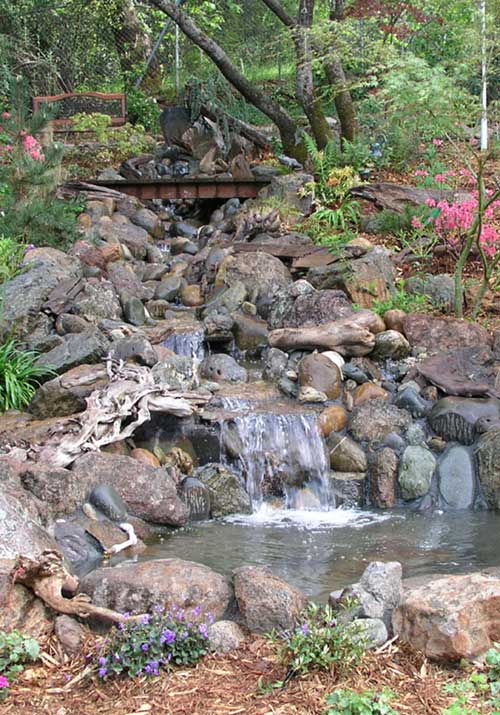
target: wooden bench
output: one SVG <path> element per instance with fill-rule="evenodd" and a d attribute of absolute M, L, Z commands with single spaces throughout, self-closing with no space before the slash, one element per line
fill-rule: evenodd
<path fill-rule="evenodd" d="M 72 125 L 72 116 L 79 113 L 100 113 L 109 115 L 111 119 L 111 126 L 116 127 L 123 126 L 126 122 L 126 95 L 121 93 L 82 92 L 80 93 L 65 93 L 57 95 L 39 96 L 33 97 L 32 103 L 34 112 L 38 111 L 43 105 L 55 105 L 55 117 L 51 120 L 50 125 L 54 131 L 76 131 Z"/>

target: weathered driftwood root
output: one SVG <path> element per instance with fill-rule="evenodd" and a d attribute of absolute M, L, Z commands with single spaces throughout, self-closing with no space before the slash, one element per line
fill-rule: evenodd
<path fill-rule="evenodd" d="M 113 610 L 93 605 L 86 594 L 77 594 L 78 579 L 70 574 L 64 567 L 62 554 L 54 550 L 44 550 L 37 561 L 22 555 L 18 556 L 10 575 L 12 583 L 18 583 L 28 588 L 49 607 L 57 612 L 82 618 L 95 617 L 116 623 L 120 623 L 132 620 L 138 620 L 141 616 L 130 617 Z M 74 594 L 72 598 L 63 597 L 63 591 Z"/>
<path fill-rule="evenodd" d="M 375 334 L 384 330 L 384 324 L 380 317 L 368 310 L 361 310 L 347 317 L 313 327 L 291 328 L 277 329 L 269 333 L 269 345 L 285 350 L 322 348 L 336 351 L 346 356 L 365 356 L 373 350 L 375 343 Z"/>
<path fill-rule="evenodd" d="M 87 408 L 84 412 L 74 417 L 72 424 L 72 434 L 54 435 L 52 440 L 39 450 L 36 458 L 41 461 L 48 462 L 55 466 L 66 467 L 76 459 L 81 453 L 99 450 L 102 446 L 129 438 L 139 426 L 149 420 L 153 411 L 163 412 L 180 417 L 191 416 L 198 405 L 202 405 L 207 401 L 208 397 L 192 392 L 179 392 L 171 390 L 166 386 L 156 384 L 149 368 L 141 366 L 123 364 L 108 360 L 107 364 L 110 381 L 104 388 L 96 390 L 87 398 Z"/>

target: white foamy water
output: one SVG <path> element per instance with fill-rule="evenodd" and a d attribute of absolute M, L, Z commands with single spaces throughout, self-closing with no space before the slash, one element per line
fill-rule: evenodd
<path fill-rule="evenodd" d="M 263 526 L 288 528 L 292 527 L 310 530 L 326 530 L 334 528 L 341 528 L 347 526 L 354 528 L 363 528 L 389 519 L 400 518 L 388 513 L 381 513 L 351 508 L 339 508 L 327 510 L 287 509 L 277 508 L 268 503 L 264 502 L 251 514 L 238 514 L 229 516 L 222 520 L 227 523 L 251 526 Z"/>

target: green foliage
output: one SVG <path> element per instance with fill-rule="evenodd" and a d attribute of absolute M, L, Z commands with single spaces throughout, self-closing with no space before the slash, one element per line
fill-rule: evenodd
<path fill-rule="evenodd" d="M 12 279 L 22 271 L 21 263 L 26 249 L 25 245 L 14 239 L 3 236 L 0 236 L 0 284 Z"/>
<path fill-rule="evenodd" d="M 0 700 L 5 699 L 8 693 L 8 686 L 14 682 L 23 671 L 25 664 L 38 659 L 40 652 L 39 644 L 35 639 L 26 637 L 17 631 L 13 631 L 9 633 L 0 630 Z"/>
<path fill-rule="evenodd" d="M 408 313 L 413 312 L 424 312 L 430 308 L 430 302 L 428 297 L 424 295 L 416 294 L 415 295 L 407 293 L 404 287 L 404 281 L 400 281 L 397 288 L 388 300 L 383 301 L 379 300 L 375 300 L 371 309 L 382 317 L 387 311 L 395 309 L 402 310 Z"/>
<path fill-rule="evenodd" d="M 468 678 L 448 684 L 444 689 L 446 693 L 456 696 L 455 701 L 444 711 L 442 715 L 487 715 L 500 713 L 500 644 L 496 644 L 485 655 L 485 673 L 472 672 Z"/>
<path fill-rule="evenodd" d="M 30 114 L 28 89 L 22 78 L 14 78 L 10 88 L 9 104 L 0 108 L 0 112 L 4 110 L 0 135 L 0 145 L 2 156 L 0 163 L 0 195 L 2 202 L 0 214 L 0 233 L 5 238 L 35 245 L 50 245 L 62 248 L 69 246 L 77 237 L 76 214 L 81 205 L 77 202 L 66 202 L 56 198 L 55 191 L 62 178 L 61 167 L 63 147 L 56 143 L 41 144 L 35 135 L 46 126 L 48 115 L 43 111 Z"/>
<path fill-rule="evenodd" d="M 392 122 L 404 123 L 407 128 L 413 127 L 414 133 L 414 142 L 418 136 L 429 140 L 448 131 L 457 133 L 457 123 L 467 124 L 478 115 L 476 104 L 471 96 L 463 90 L 447 75 L 442 67 L 432 67 L 423 59 L 408 53 L 391 63 L 386 74 L 380 96 L 387 104 L 387 110 L 391 112 Z"/>
<path fill-rule="evenodd" d="M 187 622 L 182 610 L 175 609 L 164 614 L 161 609 L 155 609 L 154 615 L 145 615 L 138 621 L 128 621 L 113 630 L 106 640 L 98 659 L 100 678 L 106 678 L 122 674 L 134 677 L 142 675 L 155 676 L 162 670 L 170 669 L 174 665 L 189 665 L 198 661 L 207 651 L 208 627 L 206 623 Z M 192 615 L 197 617 L 201 616 L 201 609 Z"/>
<path fill-rule="evenodd" d="M 72 122 L 75 130 L 80 131 L 91 131 L 96 135 L 97 139 L 100 143 L 106 143 L 108 136 L 108 129 L 111 125 L 112 121 L 111 116 L 96 112 L 94 113 L 78 113 L 72 116 Z"/>
<path fill-rule="evenodd" d="M 111 145 L 116 156 L 126 158 L 150 151 L 155 145 L 155 141 L 145 133 L 145 129 L 141 124 L 134 125 L 127 123 L 121 127 L 111 131 L 109 137 Z"/>
<path fill-rule="evenodd" d="M 132 89 L 127 92 L 127 111 L 129 120 L 133 124 L 139 124 L 143 126 L 146 131 L 154 134 L 158 133 L 160 128 L 159 123 L 159 119 L 160 113 L 158 105 L 153 97 L 148 96 L 139 90 Z"/>
<path fill-rule="evenodd" d="M 43 378 L 47 378 L 56 374 L 52 368 L 45 366 L 40 366 L 35 363 L 39 355 L 35 352 L 21 350 L 14 339 L 7 339 L 0 347 L 0 412 L 12 409 L 20 410 L 29 403 Z"/>
<path fill-rule="evenodd" d="M 394 694 L 389 690 L 384 690 L 380 693 L 376 693 L 371 691 L 366 691 L 359 693 L 349 689 L 339 689 L 326 697 L 326 702 L 329 708 L 325 711 L 325 715 L 399 715 L 391 706 L 390 701 L 394 698 Z"/>
<path fill-rule="evenodd" d="M 359 627 L 351 623 L 346 624 L 337 618 L 338 614 L 328 605 L 322 606 L 314 603 L 309 605 L 303 614 L 300 625 L 293 630 L 280 633 L 271 633 L 271 638 L 276 647 L 278 658 L 287 668 L 287 678 L 297 675 L 303 675 L 313 670 L 329 668 L 333 666 L 340 670 L 347 670 L 360 662 L 365 649 L 365 644 L 362 632 Z M 347 608 L 353 607 L 350 603 Z"/>

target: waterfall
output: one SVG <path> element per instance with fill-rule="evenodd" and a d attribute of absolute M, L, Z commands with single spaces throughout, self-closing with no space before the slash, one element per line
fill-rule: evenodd
<path fill-rule="evenodd" d="M 257 403 L 232 397 L 222 397 L 223 409 L 234 414 L 221 421 L 221 452 L 223 461 L 240 475 L 245 482 L 255 508 L 261 504 L 267 488 L 278 485 L 282 487 L 288 508 L 326 508 L 329 503 L 329 459 L 323 437 L 317 425 L 317 414 L 312 411 L 279 411 L 273 403 Z"/>
<path fill-rule="evenodd" d="M 175 331 L 162 341 L 162 346 L 172 351 L 178 355 L 191 357 L 201 361 L 205 357 L 204 342 L 204 330 L 201 328 L 190 331 L 186 330 Z"/>

